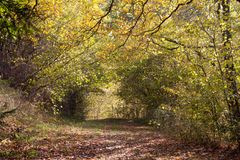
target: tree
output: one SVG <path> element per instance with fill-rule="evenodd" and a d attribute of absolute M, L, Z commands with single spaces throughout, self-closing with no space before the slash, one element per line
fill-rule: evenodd
<path fill-rule="evenodd" d="M 177 98 L 179 103 L 176 108 L 180 107 L 179 113 L 183 113 L 189 118 L 196 122 L 200 122 L 205 126 L 210 126 L 220 134 L 222 125 L 226 127 L 231 127 L 228 123 L 224 124 L 228 119 L 224 117 L 226 109 L 231 114 L 231 118 L 234 122 L 235 134 L 237 130 L 237 122 L 239 118 L 239 111 L 238 74 L 239 70 L 237 69 L 239 65 L 238 60 L 239 54 L 237 50 L 239 44 L 236 38 L 239 31 L 236 26 L 239 19 L 233 15 L 237 15 L 238 5 L 231 10 L 229 6 L 238 1 L 221 0 L 217 1 L 178 1 L 151 1 L 145 0 L 137 2 L 133 0 L 131 1 L 111 1 L 105 6 L 110 6 L 105 13 L 93 27 L 97 27 L 98 33 L 111 32 L 112 41 L 108 41 L 113 47 L 110 51 L 115 53 L 113 57 L 119 58 L 118 65 L 122 65 L 127 68 L 135 67 L 137 61 L 140 62 L 154 55 L 167 54 L 176 54 L 170 58 L 177 64 L 189 72 L 188 76 L 181 76 L 182 79 L 178 85 L 186 86 L 178 90 L 183 94 Z M 148 81 L 146 86 L 151 86 L 151 81 Z M 124 78 L 128 77 L 128 72 Z M 149 79 L 149 74 L 145 76 Z M 116 67 L 117 63 L 112 66 Z M 105 50 L 106 54 L 109 50 Z"/>
<path fill-rule="evenodd" d="M 231 23 L 230 16 L 230 7 L 231 5 L 230 0 L 221 0 L 221 1 L 219 5 L 221 5 L 221 9 L 220 13 L 222 13 L 221 17 L 221 21 L 223 41 L 222 53 L 225 63 L 225 76 L 227 87 L 227 93 L 228 97 L 227 98 L 229 109 L 234 119 L 239 118 L 240 118 L 239 102 L 240 98 L 238 91 L 236 76 L 236 71 L 233 59 L 233 52 L 231 47 L 232 45 Z"/>
<path fill-rule="evenodd" d="M 221 9 L 220 14 L 221 12 L 220 18 L 221 16 L 220 23 L 221 21 L 222 33 L 223 44 L 222 49 L 222 54 L 224 59 L 225 67 L 225 77 L 226 83 L 227 103 L 229 108 L 230 114 L 230 121 L 232 126 L 233 124 L 233 133 L 237 140 L 240 145 L 240 143 L 239 124 L 238 124 L 240 120 L 240 108 L 239 104 L 240 100 L 240 96 L 238 91 L 237 80 L 237 75 L 234 62 L 232 47 L 232 36 L 231 29 L 232 31 L 230 15 L 231 9 L 231 1 L 229 0 L 222 0 L 218 2 Z"/>

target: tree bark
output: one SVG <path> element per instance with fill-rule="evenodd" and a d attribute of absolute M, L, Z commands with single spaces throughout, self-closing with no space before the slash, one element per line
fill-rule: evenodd
<path fill-rule="evenodd" d="M 221 6 L 222 14 L 221 18 L 222 36 L 223 40 L 222 53 L 224 59 L 225 75 L 226 86 L 227 96 L 227 102 L 232 118 L 236 120 L 240 117 L 239 102 L 239 95 L 237 85 L 236 76 L 236 72 L 233 60 L 233 55 L 231 46 L 232 44 L 231 24 L 230 15 L 230 4 L 231 4 L 230 0 L 221 0 Z"/>

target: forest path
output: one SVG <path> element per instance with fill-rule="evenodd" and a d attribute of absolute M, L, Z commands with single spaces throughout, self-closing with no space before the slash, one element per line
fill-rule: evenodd
<path fill-rule="evenodd" d="M 77 159 L 81 160 L 87 159 L 98 160 L 151 160 L 155 159 L 162 160 L 183 160 L 187 159 L 194 160 L 223 160 L 238 159 L 238 156 L 232 154 L 228 154 L 221 149 L 208 149 L 198 145 L 184 143 L 165 136 L 159 132 L 150 127 L 123 120 L 100 120 L 98 121 L 89 121 L 81 123 L 57 124 L 58 125 L 46 124 L 42 124 L 34 127 L 34 128 L 26 130 L 24 134 L 20 135 L 19 141 L 11 141 L 5 144 L 0 145 L 0 151 L 3 150 L 7 151 L 11 150 L 11 154 L 2 159 L 45 159 L 54 160 Z"/>

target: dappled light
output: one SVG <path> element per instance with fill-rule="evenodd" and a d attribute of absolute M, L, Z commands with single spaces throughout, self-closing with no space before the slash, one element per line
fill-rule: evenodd
<path fill-rule="evenodd" d="M 133 0 L 0 0 L 0 159 L 63 159 L 107 159 L 178 160 L 183 159 L 198 160 L 239 160 L 240 154 L 240 54 L 239 50 L 240 42 L 240 5 L 239 0 Z"/>
<path fill-rule="evenodd" d="M 27 137 L 25 143 L 13 142 L 10 141 L 0 147 L 4 151 L 13 145 L 18 146 L 15 150 L 12 156 L 21 156 L 26 157 L 33 152 L 42 158 L 53 159 L 132 159 L 207 159 L 227 159 L 229 156 L 234 158 L 234 154 L 229 151 L 215 148 L 206 148 L 200 145 L 196 145 L 189 143 L 181 143 L 149 127 L 140 125 L 126 120 L 117 120 L 113 121 L 108 119 L 106 120 L 79 122 L 69 122 L 65 125 L 55 126 L 57 124 L 42 124 L 38 126 L 35 133 L 29 130 L 22 134 L 22 137 L 29 135 L 34 136 L 27 140 Z M 26 142 L 28 141 L 32 141 L 31 147 Z M 6 149 L 2 147 L 7 146 Z M 227 152 L 224 155 L 223 152 Z"/>

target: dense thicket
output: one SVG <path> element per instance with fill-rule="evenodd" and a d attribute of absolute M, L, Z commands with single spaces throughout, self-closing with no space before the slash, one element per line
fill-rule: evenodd
<path fill-rule="evenodd" d="M 23 70 L 21 72 L 27 74 L 30 69 L 29 67 L 22 67 L 27 64 L 21 59 L 28 58 L 34 50 L 31 41 L 28 36 L 30 32 L 32 32 L 34 27 L 32 23 L 34 17 L 36 13 L 35 14 L 34 5 L 33 7 L 25 1 L 11 0 L 4 0 L 0 2 L 0 61 L 0 72 L 2 77 L 5 78 L 14 77 L 18 77 L 17 80 L 19 84 L 24 75 L 19 75 L 19 70 Z"/>

